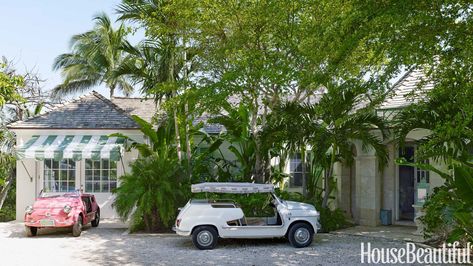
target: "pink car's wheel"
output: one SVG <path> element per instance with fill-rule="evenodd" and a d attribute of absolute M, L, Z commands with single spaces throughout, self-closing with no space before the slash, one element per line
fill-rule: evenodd
<path fill-rule="evenodd" d="M 100 220 L 100 212 L 98 209 L 96 213 L 95 212 L 95 217 L 93 221 L 91 221 L 92 228 L 93 227 L 98 227 Z"/>
<path fill-rule="evenodd" d="M 37 232 L 38 228 L 36 227 L 25 226 L 26 235 L 29 237 L 32 237 L 37 235 Z"/>
<path fill-rule="evenodd" d="M 73 225 L 72 229 L 72 233 L 74 237 L 77 237 L 81 235 L 82 227 L 83 223 L 82 216 L 79 216 L 78 219 L 74 225 Z"/>

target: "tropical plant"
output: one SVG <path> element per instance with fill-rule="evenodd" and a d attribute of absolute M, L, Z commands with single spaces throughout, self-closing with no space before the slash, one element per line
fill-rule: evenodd
<path fill-rule="evenodd" d="M 250 122 L 251 118 L 248 110 L 244 104 L 240 104 L 238 107 L 234 107 L 227 103 L 222 106 L 225 113 L 209 119 L 209 123 L 222 125 L 224 129 L 220 134 L 217 140 L 220 143 L 229 143 L 228 149 L 232 155 L 233 158 L 222 158 L 232 162 L 233 168 L 228 170 L 234 173 L 232 179 L 235 181 L 254 181 L 256 157 L 256 147 L 255 140 L 250 131 Z"/>
<path fill-rule="evenodd" d="M 129 141 L 129 149 L 133 148 L 139 151 L 140 157 L 131 164 L 131 172 L 120 177 L 120 186 L 112 192 L 116 195 L 113 205 L 123 220 L 131 219 L 132 223 L 132 230 L 138 230 L 143 226 L 146 231 L 157 231 L 162 230 L 162 226 L 169 226 L 175 217 L 178 204 L 181 204 L 185 198 L 185 193 L 190 190 L 188 189 L 189 180 L 185 180 L 183 170 L 179 163 L 173 144 L 174 134 L 174 126 L 172 120 L 166 119 L 159 124 L 156 131 L 151 124 L 136 116 L 134 116 L 135 121 L 140 125 L 142 133 L 147 137 L 149 144 L 137 142 L 121 134 L 113 134 L 125 138 Z"/>
<path fill-rule="evenodd" d="M 382 139 L 385 135 L 385 128 L 384 121 L 376 115 L 370 104 L 366 103 L 362 97 L 365 92 L 350 82 L 329 86 L 318 103 L 312 104 L 304 104 L 289 102 L 281 106 L 281 108 L 272 114 L 270 126 L 264 130 L 266 135 L 272 135 L 272 139 L 276 139 L 289 146 L 302 147 L 310 143 L 314 163 L 324 169 L 324 189 L 322 207 L 326 209 L 332 190 L 334 189 L 333 170 L 335 162 L 343 161 L 350 164 L 353 160 L 352 141 L 361 141 L 363 149 L 374 149 L 379 159 L 381 170 L 387 161 L 388 155 Z M 380 136 L 376 136 L 375 130 L 379 130 Z"/>
<path fill-rule="evenodd" d="M 54 61 L 53 66 L 53 70 L 60 70 L 64 79 L 62 83 L 54 88 L 55 95 L 63 95 L 86 91 L 99 84 L 105 84 L 108 88 L 110 92 L 110 97 L 114 97 L 116 89 L 127 95 L 133 93 L 133 88 L 125 77 L 114 75 L 114 71 L 119 67 L 124 57 L 123 46 L 127 45 L 126 35 L 128 31 L 122 23 L 117 29 L 114 29 L 109 17 L 105 14 L 100 14 L 94 17 L 95 24 L 92 30 L 81 34 L 75 35 L 71 38 L 70 45 L 71 52 L 59 55 Z"/>
<path fill-rule="evenodd" d="M 425 214 L 420 218 L 424 225 L 424 237 L 430 241 L 439 244 L 443 243 L 446 241 L 450 242 L 459 241 L 465 242 L 473 240 L 473 168 L 462 164 L 450 165 L 450 170 L 445 172 L 431 167 L 433 166 L 416 163 L 408 165 L 414 165 L 418 167 L 435 171 L 441 175 L 446 181 L 442 186 L 434 188 L 433 192 L 427 199 L 424 205 Z"/>
<path fill-rule="evenodd" d="M 173 112 L 175 131 L 179 133 L 175 135 L 176 150 L 179 160 L 182 161 L 182 146 L 181 135 L 183 135 L 186 149 L 187 173 L 191 172 L 190 165 L 192 153 L 190 131 L 191 120 L 188 97 L 180 97 L 187 89 L 189 85 L 189 76 L 193 69 L 192 59 L 194 55 L 189 48 L 188 40 L 183 32 L 181 25 L 186 19 L 169 10 L 176 4 L 171 1 L 136 0 L 125 0 L 117 7 L 117 11 L 120 15 L 119 20 L 130 21 L 145 29 L 147 39 L 135 47 L 129 45 L 125 49 L 129 55 L 116 73 L 117 76 L 126 76 L 132 79 L 135 84 L 140 84 L 142 93 L 154 98 L 157 103 L 165 99 L 166 103 L 159 106 Z"/>

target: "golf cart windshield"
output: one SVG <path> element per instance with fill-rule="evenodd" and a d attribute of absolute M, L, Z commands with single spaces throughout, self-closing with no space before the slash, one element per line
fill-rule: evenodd
<path fill-rule="evenodd" d="M 244 183 L 235 183 L 215 182 L 213 183 L 211 182 L 209 183 L 192 184 L 191 189 L 192 193 L 208 192 L 211 193 L 224 193 L 237 194 L 260 193 L 274 193 L 274 186 L 271 184 L 266 184 Z"/>

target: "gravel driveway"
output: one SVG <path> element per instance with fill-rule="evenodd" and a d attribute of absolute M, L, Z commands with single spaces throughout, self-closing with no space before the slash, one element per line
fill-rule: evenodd
<path fill-rule="evenodd" d="M 273 265 L 355 265 L 360 263 L 360 243 L 369 241 L 378 247 L 398 247 L 405 246 L 404 242 L 377 238 L 345 235 L 317 234 L 311 247 L 300 249 L 292 248 L 285 240 L 220 240 L 217 249 L 206 251 L 195 250 L 189 238 L 172 235 L 150 235 L 124 234 L 125 229 L 118 229 L 102 227 L 94 228 L 86 227 L 81 237 L 75 238 L 66 230 L 49 232 L 45 234 L 40 231 L 38 237 L 28 238 L 24 237 L 22 224 L 17 223 L 0 223 L 0 257 L 3 265 L 116 265 L 120 264 L 137 265 Z"/>

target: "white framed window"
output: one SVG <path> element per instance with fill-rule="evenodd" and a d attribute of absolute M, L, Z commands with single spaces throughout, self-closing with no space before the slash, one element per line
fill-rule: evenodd
<path fill-rule="evenodd" d="M 85 192 L 110 192 L 117 187 L 117 162 L 103 159 L 104 160 L 97 160 L 85 159 Z"/>
<path fill-rule="evenodd" d="M 43 191 L 46 192 L 66 192 L 75 191 L 76 166 L 76 162 L 71 159 L 56 160 L 52 159 L 44 159 L 44 168 Z"/>
<path fill-rule="evenodd" d="M 302 157 L 300 153 L 296 153 L 291 155 L 289 163 L 290 184 L 290 187 L 302 187 L 303 173 Z"/>
<path fill-rule="evenodd" d="M 429 184 L 430 182 L 430 171 L 424 169 L 416 168 L 416 175 L 417 183 L 424 183 Z M 423 164 L 429 164 L 429 160 L 424 160 L 426 161 L 422 161 Z"/>

